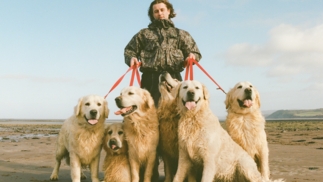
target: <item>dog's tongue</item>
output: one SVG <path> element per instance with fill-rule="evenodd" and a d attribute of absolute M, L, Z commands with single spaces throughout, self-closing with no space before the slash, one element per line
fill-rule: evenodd
<path fill-rule="evenodd" d="M 245 99 L 243 104 L 245 107 L 249 107 L 248 108 L 252 106 L 252 101 L 250 99 L 246 99 L 246 101 Z"/>
<path fill-rule="evenodd" d="M 196 103 L 193 101 L 189 102 L 187 102 L 186 101 L 185 106 L 190 110 L 196 107 Z"/>
<path fill-rule="evenodd" d="M 93 125 L 97 123 L 98 121 L 99 120 L 95 120 L 91 119 L 92 120 L 88 120 L 89 123 Z"/>
<path fill-rule="evenodd" d="M 115 112 L 116 115 L 119 115 L 125 113 L 133 107 L 131 106 L 123 108 L 118 111 Z"/>
<path fill-rule="evenodd" d="M 111 145 L 111 149 L 112 147 L 113 151 L 116 147 L 116 145 Z"/>

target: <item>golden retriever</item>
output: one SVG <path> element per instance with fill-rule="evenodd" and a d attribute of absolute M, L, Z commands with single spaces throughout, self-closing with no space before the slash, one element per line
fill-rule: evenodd
<path fill-rule="evenodd" d="M 226 127 L 229 134 L 235 142 L 239 144 L 255 161 L 260 172 L 265 179 L 269 179 L 270 175 L 269 165 L 268 158 L 269 153 L 265 130 L 265 120 L 261 113 L 260 108 L 260 97 L 258 92 L 256 88 L 249 82 L 239 82 L 227 93 L 225 103 L 228 114 L 226 120 Z"/>
<path fill-rule="evenodd" d="M 180 118 L 178 128 L 179 156 L 179 165 L 173 182 L 182 182 L 191 168 L 196 166 L 203 169 L 201 182 L 223 181 L 247 181 L 256 182 L 265 181 L 261 176 L 253 159 L 236 143 L 232 139 L 226 131 L 221 126 L 217 117 L 214 115 L 209 107 L 209 94 L 205 86 L 199 82 L 194 80 L 188 80 L 182 82 L 177 89 L 176 100 L 180 114 Z"/>
<path fill-rule="evenodd" d="M 103 97 L 94 95 L 88 95 L 80 98 L 77 105 L 74 110 L 74 115 L 64 121 L 58 136 L 56 152 L 56 162 L 52 173 L 49 180 L 58 180 L 58 173 L 62 158 L 66 158 L 66 162 L 71 166 L 71 177 L 73 182 L 80 182 L 80 178 L 85 179 L 86 177 L 80 168 L 88 166 L 90 167 L 92 182 L 99 182 L 98 175 L 99 161 L 102 144 L 102 140 L 104 136 L 104 127 L 105 119 L 108 117 L 109 113 L 107 102 Z"/>
<path fill-rule="evenodd" d="M 164 164 L 165 178 L 164 182 L 171 182 L 176 172 L 178 164 L 178 143 L 177 130 L 178 126 L 179 114 L 176 110 L 177 104 L 174 97 L 171 92 L 180 82 L 172 78 L 170 74 L 165 72 L 160 75 L 159 80 L 159 90 L 161 94 L 157 111 L 159 122 L 159 152 L 162 157 Z"/>
<path fill-rule="evenodd" d="M 128 148 L 127 143 L 125 139 L 123 127 L 123 123 L 115 123 L 108 125 L 105 131 L 105 136 L 103 144 L 103 147 L 106 152 L 106 156 L 104 160 L 103 168 L 104 174 L 104 182 L 130 182 L 131 178 L 130 165 L 128 159 Z"/>
<path fill-rule="evenodd" d="M 124 131 L 128 145 L 128 149 L 129 159 L 131 170 L 131 178 L 132 182 L 137 182 L 142 179 L 145 182 L 158 181 L 158 174 L 153 176 L 153 171 L 157 171 L 157 149 L 159 138 L 159 126 L 156 108 L 155 107 L 154 102 L 150 94 L 147 90 L 132 86 L 122 89 L 120 96 L 115 98 L 116 105 L 121 109 L 114 114 L 121 114 L 124 118 Z M 141 173 L 143 173 L 143 177 L 141 177 Z M 154 179 L 155 176 L 157 179 Z"/>

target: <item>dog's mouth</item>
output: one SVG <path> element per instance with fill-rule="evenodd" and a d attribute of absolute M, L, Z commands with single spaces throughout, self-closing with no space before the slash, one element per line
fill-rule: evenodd
<path fill-rule="evenodd" d="M 197 101 L 192 100 L 194 101 L 190 100 L 192 101 L 188 100 L 190 101 L 186 101 L 182 100 L 183 105 L 189 110 L 195 109 L 194 108 L 198 105 L 196 104 L 200 101 L 200 97 Z"/>
<path fill-rule="evenodd" d="M 134 112 L 137 108 L 137 106 L 135 105 L 127 107 L 119 107 L 120 110 L 116 111 L 115 113 L 116 115 L 120 115 L 125 116 L 130 114 Z"/>
<path fill-rule="evenodd" d="M 238 102 L 240 107 L 245 108 L 249 108 L 253 105 L 252 98 L 249 96 L 244 99 L 242 100 L 237 99 Z"/>
<path fill-rule="evenodd" d="M 89 119 L 84 115 L 85 120 L 91 125 L 94 125 L 98 123 L 98 119 Z"/>

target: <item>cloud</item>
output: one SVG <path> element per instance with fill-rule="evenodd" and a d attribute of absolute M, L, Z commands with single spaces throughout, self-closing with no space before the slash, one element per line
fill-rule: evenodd
<path fill-rule="evenodd" d="M 271 77 L 278 78 L 282 81 L 290 80 L 300 75 L 300 74 L 307 78 L 307 81 L 322 82 L 323 74 L 321 70 L 323 70 L 323 24 L 308 28 L 297 27 L 290 25 L 282 24 L 272 29 L 269 33 L 270 38 L 267 42 L 261 45 L 253 45 L 249 43 L 240 43 L 232 46 L 222 54 L 227 64 L 235 66 L 258 67 L 264 67 L 267 71 L 266 76 Z"/>

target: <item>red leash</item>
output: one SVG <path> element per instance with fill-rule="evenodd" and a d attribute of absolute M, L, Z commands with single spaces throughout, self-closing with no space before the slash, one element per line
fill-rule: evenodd
<path fill-rule="evenodd" d="M 193 80 L 193 63 L 199 67 L 214 83 L 219 87 L 217 88 L 223 91 L 223 93 L 227 94 L 226 93 L 221 87 L 205 70 L 196 60 L 192 59 L 188 59 L 188 62 L 186 66 L 185 79 L 186 80 L 188 80 L 188 76 L 190 72 L 190 80 Z"/>
<path fill-rule="evenodd" d="M 108 93 L 103 97 L 106 98 L 110 92 L 116 88 L 121 82 L 125 75 L 131 70 L 132 70 L 132 73 L 130 81 L 130 86 L 133 86 L 134 78 L 135 77 L 137 77 L 137 81 L 140 87 L 141 83 L 140 85 L 140 77 L 138 69 L 140 66 L 141 64 L 140 61 L 138 65 L 134 65 L 130 67 L 129 68 L 126 72 L 126 73 L 121 76 L 112 87 Z"/>

